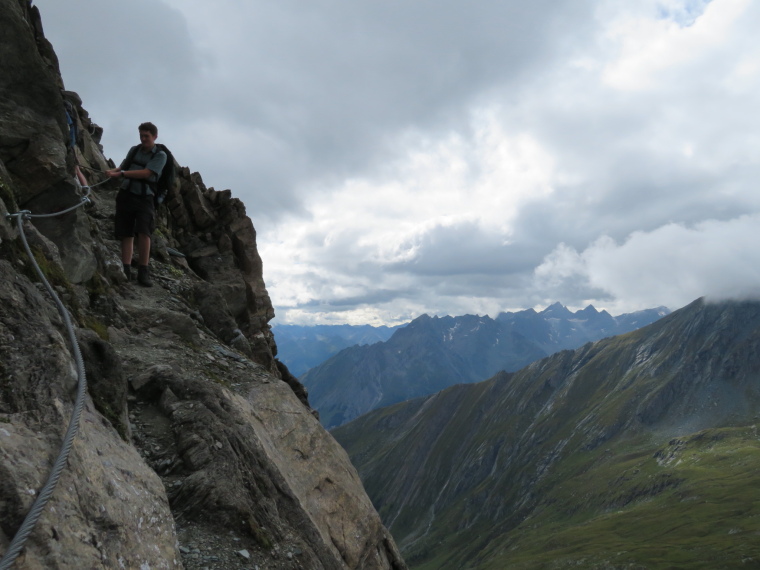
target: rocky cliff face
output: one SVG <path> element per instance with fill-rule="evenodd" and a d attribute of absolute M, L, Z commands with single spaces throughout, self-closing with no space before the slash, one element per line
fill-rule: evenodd
<path fill-rule="evenodd" d="M 153 247 L 154 288 L 143 289 L 125 281 L 112 229 L 115 189 L 108 183 L 92 188 L 91 204 L 62 215 L 25 221 L 24 230 L 39 265 L 72 316 L 90 384 L 78 432 L 62 478 L 16 564 L 20 568 L 405 568 L 393 541 L 381 523 L 345 453 L 317 421 L 297 380 L 276 359 L 276 344 L 267 322 L 275 315 L 265 287 L 253 224 L 231 192 L 206 188 L 199 174 L 180 167 L 178 181 L 161 210 Z M 78 377 L 64 324 L 23 250 L 15 220 L 4 216 L 25 209 L 37 214 L 58 212 L 81 201 L 73 173 L 77 162 L 93 186 L 105 179 L 101 172 L 112 165 L 99 143 L 101 129 L 90 119 L 76 93 L 64 91 L 54 52 L 44 36 L 39 14 L 28 0 L 0 0 L 0 307 L 0 554 L 7 548 L 49 472 L 72 412 Z M 69 148 L 64 101 L 71 103 L 78 133 L 75 147 Z"/>
<path fill-rule="evenodd" d="M 756 421 L 760 415 L 760 301 L 709 303 L 699 300 L 643 329 L 544 358 L 513 374 L 502 373 L 483 383 L 455 386 L 434 395 L 372 412 L 332 432 L 353 457 L 372 499 L 413 567 L 448 569 L 479 568 L 737 568 L 760 561 L 756 537 L 760 530 L 760 492 L 755 488 L 760 452 Z"/>

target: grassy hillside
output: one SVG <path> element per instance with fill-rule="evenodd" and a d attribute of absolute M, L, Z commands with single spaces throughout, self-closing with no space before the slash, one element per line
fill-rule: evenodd
<path fill-rule="evenodd" d="M 459 535 L 455 532 L 433 549 L 409 549 L 408 560 L 412 568 L 428 570 L 449 568 L 512 569 L 591 568 L 704 569 L 760 567 L 760 443 L 754 427 L 708 430 L 656 447 L 650 442 L 622 442 L 609 449 L 599 450 L 567 460 L 535 492 L 539 500 L 530 515 L 513 529 L 483 526 Z M 457 526 L 455 516 L 448 519 L 453 531 Z"/>

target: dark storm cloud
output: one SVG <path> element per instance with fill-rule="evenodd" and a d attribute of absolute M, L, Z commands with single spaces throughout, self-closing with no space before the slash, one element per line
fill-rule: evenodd
<path fill-rule="evenodd" d="M 561 46 L 553 41 L 560 26 L 575 24 L 580 33 L 589 11 L 590 2 L 533 2 L 529 7 L 516 3 L 494 2 L 319 2 L 253 2 L 239 9 L 239 26 L 244 27 L 249 41 L 224 51 L 225 61 L 217 61 L 206 73 L 203 89 L 218 98 L 219 107 L 211 111 L 226 121 L 268 133 L 279 150 L 278 154 L 251 152 L 247 166 L 267 182 L 249 190 L 266 208 L 292 209 L 307 189 L 312 192 L 366 170 L 380 167 L 389 156 L 407 151 L 398 147 L 398 132 L 408 129 L 442 132 L 465 125 L 469 107 L 491 87 L 515 84 L 519 78 L 552 57 Z"/>
<path fill-rule="evenodd" d="M 71 89 L 84 91 L 88 107 L 132 115 L 151 108 L 166 125 L 167 138 L 182 119 L 197 129 L 195 147 L 179 140 L 179 151 L 215 185 L 234 188 L 238 194 L 250 195 L 261 208 L 290 209 L 298 202 L 305 183 L 314 192 L 316 181 L 333 182 L 379 164 L 387 155 L 400 151 L 395 142 L 398 132 L 410 128 L 438 131 L 464 126 L 469 107 L 491 87 L 516 84 L 522 77 L 554 56 L 562 46 L 560 31 L 570 25 L 582 33 L 593 2 L 544 0 L 530 3 L 434 1 L 310 2 L 220 2 L 198 22 L 193 2 L 173 3 L 143 0 L 127 4 L 85 0 L 63 3 L 40 1 L 44 19 L 65 19 L 65 30 L 51 35 L 65 59 L 63 66 Z M 235 131 L 252 147 L 234 163 L 219 170 L 200 148 L 205 129 L 213 131 L 215 121 L 225 125 L 224 132 Z M 87 35 L 87 40 L 70 38 L 69 34 Z"/>

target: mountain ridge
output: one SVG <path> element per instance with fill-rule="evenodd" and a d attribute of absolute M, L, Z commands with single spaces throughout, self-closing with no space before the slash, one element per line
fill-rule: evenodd
<path fill-rule="evenodd" d="M 626 331 L 661 317 L 669 311 L 663 307 L 613 317 L 590 306 L 573 314 L 558 302 L 539 313 L 531 309 L 514 313 L 501 313 L 494 319 L 487 316 L 467 315 L 455 317 L 422 315 L 394 333 L 387 341 L 370 346 L 346 348 L 300 377 L 310 394 L 310 401 L 329 430 L 375 408 L 433 393 L 453 384 L 478 382 L 491 376 L 500 370 L 515 371 L 532 362 L 556 351 L 579 346 L 586 342 Z"/>
<path fill-rule="evenodd" d="M 760 450 L 754 425 L 760 415 L 760 302 L 711 303 L 699 300 L 639 330 L 561 352 L 535 362 L 515 373 L 501 373 L 489 381 L 451 387 L 434 395 L 371 412 L 332 432 L 350 454 L 375 504 L 413 568 L 509 568 L 620 567 L 634 563 L 650 568 L 672 568 L 675 560 L 689 568 L 739 567 L 742 559 L 758 559 L 760 549 L 746 542 L 759 530 L 760 496 L 748 486 L 760 464 Z M 610 505 L 636 534 L 653 527 L 664 529 L 642 543 L 642 534 L 619 535 L 608 525 Z M 658 557 L 668 543 L 668 537 L 693 554 Z M 737 494 L 714 487 L 716 477 L 736 480 Z M 681 521 L 690 517 L 707 533 L 703 542 Z M 723 496 L 721 504 L 712 507 L 715 494 Z M 668 533 L 669 524 L 682 529 Z M 584 534 L 584 528 L 593 528 L 595 534 Z M 608 549 L 618 553 L 613 563 Z"/>

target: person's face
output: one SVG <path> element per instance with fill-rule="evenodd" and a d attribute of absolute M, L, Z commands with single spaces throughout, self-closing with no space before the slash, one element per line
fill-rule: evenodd
<path fill-rule="evenodd" d="M 151 149 L 154 145 L 157 137 L 148 131 L 139 131 L 140 140 L 143 147 L 147 149 Z"/>

